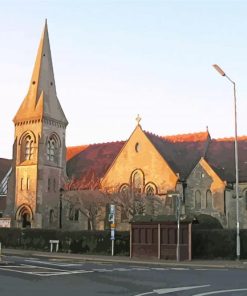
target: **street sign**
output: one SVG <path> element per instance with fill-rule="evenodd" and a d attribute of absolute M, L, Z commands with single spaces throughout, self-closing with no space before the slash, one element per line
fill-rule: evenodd
<path fill-rule="evenodd" d="M 115 228 L 112 228 L 111 231 L 111 240 L 115 240 Z"/>
<path fill-rule="evenodd" d="M 116 215 L 115 214 L 115 205 L 111 204 L 110 207 L 110 214 Z"/>

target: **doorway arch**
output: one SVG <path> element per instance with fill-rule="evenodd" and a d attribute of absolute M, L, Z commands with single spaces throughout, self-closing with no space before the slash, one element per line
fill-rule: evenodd
<path fill-rule="evenodd" d="M 33 213 L 29 205 L 23 204 L 17 209 L 16 214 L 16 220 L 19 222 L 19 226 L 22 228 L 31 228 L 31 222 L 33 219 Z"/>

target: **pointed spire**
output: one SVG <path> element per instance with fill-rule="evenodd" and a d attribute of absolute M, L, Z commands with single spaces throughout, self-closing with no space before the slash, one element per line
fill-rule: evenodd
<path fill-rule="evenodd" d="M 18 111 L 14 119 L 14 122 L 25 120 L 34 119 L 40 119 L 44 117 L 50 118 L 67 124 L 67 121 L 57 97 L 55 83 L 52 61 L 49 39 L 48 30 L 47 20 L 45 20 L 45 24 L 43 32 L 41 38 L 33 71 L 29 88 L 28 93 Z"/>

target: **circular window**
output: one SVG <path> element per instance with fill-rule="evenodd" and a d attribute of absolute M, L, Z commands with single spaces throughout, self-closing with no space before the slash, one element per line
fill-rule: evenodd
<path fill-rule="evenodd" d="M 140 151 L 141 147 L 140 143 L 137 142 L 135 146 L 135 151 L 138 152 Z"/>

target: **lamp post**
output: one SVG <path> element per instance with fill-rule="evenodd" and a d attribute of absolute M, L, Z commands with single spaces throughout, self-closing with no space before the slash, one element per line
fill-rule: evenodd
<path fill-rule="evenodd" d="M 176 211 L 177 235 L 176 252 L 176 259 L 178 263 L 180 260 L 180 217 L 181 199 L 182 197 L 179 192 L 170 192 L 169 194 L 168 192 L 168 197 L 170 197 L 175 198 L 176 204 Z"/>
<path fill-rule="evenodd" d="M 62 189 L 61 187 L 59 191 L 60 192 L 59 199 L 59 229 L 62 229 L 62 199 L 64 191 L 63 187 Z"/>
<path fill-rule="evenodd" d="M 234 119 L 235 135 L 234 139 L 235 147 L 235 173 L 236 183 L 235 187 L 236 193 L 236 252 L 237 260 L 241 259 L 240 258 L 240 234 L 239 215 L 239 179 L 238 160 L 238 148 L 237 129 L 237 115 L 236 96 L 236 85 L 234 81 L 230 79 L 230 77 L 226 75 L 226 73 L 216 64 L 212 65 L 218 73 L 222 76 L 226 77 L 233 85 L 234 99 Z"/>

